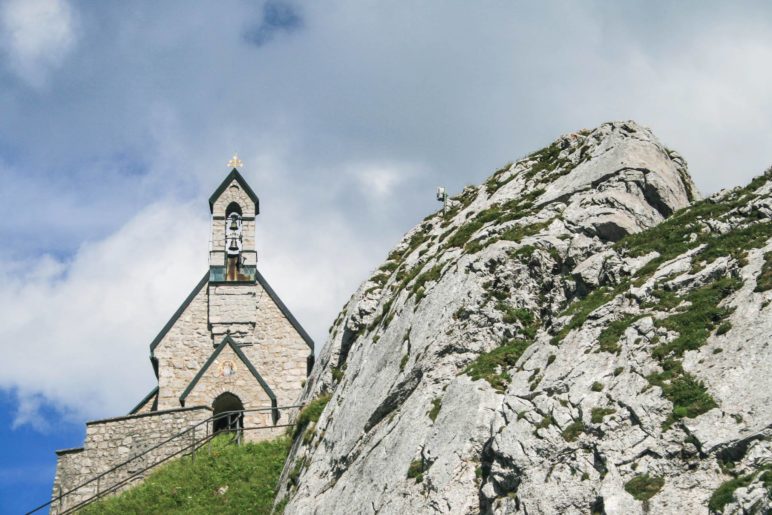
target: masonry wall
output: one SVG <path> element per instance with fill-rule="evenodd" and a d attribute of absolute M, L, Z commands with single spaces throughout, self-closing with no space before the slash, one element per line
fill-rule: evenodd
<path fill-rule="evenodd" d="M 276 395 L 279 406 L 293 404 L 300 394 L 307 374 L 307 360 L 312 351 L 287 318 L 260 284 L 250 285 L 227 285 L 213 284 L 204 287 L 194 299 L 161 341 L 155 351 L 155 355 L 159 362 L 159 394 L 158 409 L 168 409 L 180 407 L 179 397 L 228 332 L 235 341 L 243 345 L 241 349 Z M 202 399 L 202 404 L 211 405 L 214 397 L 206 401 Z"/>
<path fill-rule="evenodd" d="M 208 290 L 206 284 L 159 343 L 155 350 L 154 355 L 158 360 L 159 378 L 158 410 L 180 408 L 179 397 L 184 390 L 211 354 L 214 348 L 207 322 L 208 318 Z"/>
<path fill-rule="evenodd" d="M 212 411 L 207 407 L 193 407 L 184 409 L 148 413 L 87 423 L 87 430 L 83 450 L 58 453 L 57 466 L 52 498 L 51 513 L 59 513 L 63 510 L 74 506 L 97 493 L 97 489 L 103 491 L 144 468 L 175 453 L 191 443 L 190 436 L 175 439 L 142 457 L 129 463 L 106 475 L 97 482 L 93 482 L 68 494 L 69 491 L 100 474 L 107 471 L 182 431 L 210 417 Z M 197 439 L 205 436 L 207 429 L 203 424 L 197 431 Z M 144 473 L 122 487 L 119 491 L 142 479 L 148 473 Z"/>
<path fill-rule="evenodd" d="M 214 399 L 226 392 L 235 395 L 241 399 L 245 409 L 271 407 L 271 401 L 268 395 L 243 362 L 236 354 L 230 346 L 226 346 L 220 353 L 186 398 L 186 404 L 197 405 L 211 404 Z M 250 429 L 258 427 L 269 427 L 273 425 L 270 410 L 259 412 L 248 412 L 244 414 L 243 426 L 248 429 L 245 434 L 247 440 L 254 441 L 274 436 L 276 431 L 265 429 Z"/>

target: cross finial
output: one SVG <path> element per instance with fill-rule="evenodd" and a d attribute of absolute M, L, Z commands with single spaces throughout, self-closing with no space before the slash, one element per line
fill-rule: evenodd
<path fill-rule="evenodd" d="M 243 166 L 243 163 L 239 158 L 237 154 L 234 154 L 233 156 L 227 164 L 228 167 L 232 169 L 233 168 L 239 168 Z"/>

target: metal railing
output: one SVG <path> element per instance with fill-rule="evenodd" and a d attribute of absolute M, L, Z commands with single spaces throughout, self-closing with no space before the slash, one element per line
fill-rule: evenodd
<path fill-rule="evenodd" d="M 56 507 L 60 515 L 71 514 L 104 497 L 115 492 L 135 480 L 140 478 L 148 471 L 178 456 L 188 454 L 195 460 L 195 452 L 209 442 L 211 452 L 211 442 L 214 437 L 223 434 L 234 434 L 231 442 L 240 445 L 243 441 L 243 433 L 247 431 L 291 427 L 295 424 L 276 424 L 274 419 L 274 424 L 261 426 L 243 427 L 244 414 L 249 413 L 270 411 L 274 415 L 281 409 L 290 409 L 301 408 L 305 405 L 281 406 L 229 411 L 218 413 L 183 430 L 82 483 L 66 492 L 59 491 L 59 495 L 27 512 L 26 515 L 34 514 L 47 507 Z M 112 484 L 104 489 L 100 488 L 103 480 L 109 475 L 115 473 L 120 469 L 175 441 L 184 441 L 185 437 L 191 439 L 174 452 L 155 461 L 135 471 L 128 471 L 129 475 Z M 64 499 L 84 488 L 95 484 L 96 490 L 95 494 L 71 506 L 62 509 Z M 196 429 L 203 425 L 205 429 L 203 437 L 196 439 Z M 225 428 L 215 431 L 215 423 L 225 420 Z"/>

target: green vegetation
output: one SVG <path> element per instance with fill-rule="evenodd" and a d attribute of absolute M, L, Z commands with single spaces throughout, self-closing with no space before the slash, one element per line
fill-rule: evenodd
<path fill-rule="evenodd" d="M 737 477 L 723 483 L 715 490 L 710 499 L 708 505 L 711 512 L 722 513 L 725 506 L 733 500 L 735 491 L 739 488 L 746 487 L 751 484 L 756 476 L 760 473 L 759 478 L 767 491 L 768 498 L 772 498 L 772 464 L 764 464 L 759 470 L 743 476 Z"/>
<path fill-rule="evenodd" d="M 571 162 L 566 159 L 560 159 L 559 156 L 561 150 L 559 142 L 555 142 L 549 146 L 531 154 L 529 158 L 535 158 L 536 162 L 526 174 L 526 177 L 529 179 L 542 172 L 550 172 L 560 168 L 565 168 Z M 565 169 L 565 172 L 570 171 Z"/>
<path fill-rule="evenodd" d="M 500 392 L 504 392 L 512 377 L 507 373 L 508 368 L 513 367 L 532 341 L 519 339 L 512 339 L 489 352 L 481 354 L 471 363 L 465 368 L 464 372 L 474 380 L 485 379 L 495 389 Z"/>
<path fill-rule="evenodd" d="M 407 353 L 402 356 L 402 357 L 400 361 L 399 369 L 401 373 L 404 369 L 404 368 L 409 360 L 409 354 Z"/>
<path fill-rule="evenodd" d="M 570 305 L 564 312 L 565 315 L 574 314 L 571 319 L 552 339 L 551 343 L 557 346 L 570 331 L 583 325 L 591 313 L 598 308 L 612 300 L 621 290 L 627 286 L 627 283 L 623 283 L 614 289 L 603 287 L 593 291 L 585 297 Z"/>
<path fill-rule="evenodd" d="M 765 223 L 755 223 L 721 234 L 701 231 L 701 221 L 707 219 L 719 219 L 735 209 L 747 204 L 754 196 L 753 191 L 772 178 L 772 173 L 769 169 L 765 174 L 756 178 L 747 186 L 734 192 L 717 203 L 709 199 L 705 199 L 675 213 L 666 220 L 654 227 L 640 233 L 628 235 L 614 245 L 616 249 L 633 256 L 641 256 L 655 251 L 661 254 L 638 271 L 637 275 L 641 281 L 655 271 L 661 264 L 682 254 L 688 250 L 704 243 L 707 247 L 701 251 L 699 257 L 709 263 L 720 256 L 727 255 L 741 258 L 747 250 L 763 245 L 769 237 L 769 225 Z M 697 235 L 696 241 L 691 240 L 692 233 Z M 755 216 L 752 212 L 749 218 Z"/>
<path fill-rule="evenodd" d="M 563 438 L 568 442 L 572 442 L 576 440 L 585 430 L 584 424 L 580 421 L 576 421 L 568 425 L 562 433 Z"/>
<path fill-rule="evenodd" d="M 500 177 L 505 173 L 512 167 L 513 163 L 509 162 L 495 172 L 485 183 L 486 193 L 490 196 L 503 186 L 509 182 L 516 176 L 513 174 L 508 178 L 502 182 L 499 181 Z"/>
<path fill-rule="evenodd" d="M 502 321 L 507 324 L 513 324 L 517 323 L 521 326 L 523 335 L 529 339 L 534 339 L 539 326 L 539 322 L 530 311 L 524 308 L 516 308 L 505 302 L 498 302 L 495 307 L 503 313 Z"/>
<path fill-rule="evenodd" d="M 299 414 L 295 424 L 294 437 L 297 437 L 305 428 L 309 423 L 318 421 L 323 411 L 332 396 L 328 394 L 324 394 L 306 404 Z"/>
<path fill-rule="evenodd" d="M 599 336 L 599 346 L 601 351 L 612 353 L 619 353 L 620 349 L 619 340 L 628 327 L 634 322 L 641 318 L 644 315 L 627 315 L 621 319 L 610 323 L 601 333 Z"/>
<path fill-rule="evenodd" d="M 539 424 L 535 425 L 537 429 L 543 429 L 548 427 L 554 424 L 554 420 L 551 415 L 545 415 L 542 419 Z"/>
<path fill-rule="evenodd" d="M 425 295 L 424 285 L 428 282 L 434 282 L 440 280 L 443 265 L 439 264 L 433 267 L 429 270 L 417 276 L 417 277 L 411 289 L 411 293 L 416 295 L 416 302 L 419 302 Z"/>
<path fill-rule="evenodd" d="M 765 260 L 760 273 L 756 280 L 755 292 L 763 292 L 772 289 L 772 252 L 768 252 L 763 255 Z"/>
<path fill-rule="evenodd" d="M 621 367 L 616 367 L 613 372 L 613 374 L 615 377 L 619 375 L 624 371 L 624 367 L 619 366 Z"/>
<path fill-rule="evenodd" d="M 702 346 L 710 335 L 713 329 L 732 313 L 732 309 L 717 306 L 722 300 L 741 286 L 743 282 L 734 278 L 725 277 L 688 293 L 684 299 L 690 303 L 689 308 L 656 323 L 660 326 L 678 332 L 679 336 L 671 342 L 661 344 L 654 349 L 653 354 L 657 359 L 664 359 L 671 356 L 681 357 L 686 350 L 695 350 Z"/>
<path fill-rule="evenodd" d="M 432 407 L 427 414 L 433 423 L 435 421 L 441 409 L 442 403 L 442 399 L 439 397 L 432 400 Z"/>
<path fill-rule="evenodd" d="M 548 357 L 547 362 L 547 366 L 548 366 L 553 363 L 556 359 L 556 355 L 554 354 L 550 354 Z"/>
<path fill-rule="evenodd" d="M 277 484 L 291 445 L 290 439 L 286 437 L 259 443 L 250 443 L 239 446 L 231 444 L 232 438 L 229 434 L 215 438 L 211 443 L 211 453 L 204 447 L 196 453 L 195 460 L 187 457 L 172 461 L 158 468 L 141 484 L 114 496 L 90 505 L 79 512 L 88 515 L 121 515 L 129 513 L 156 514 L 208 514 L 212 513 L 235 514 L 249 513 L 269 514 L 277 492 Z"/>
<path fill-rule="evenodd" d="M 603 390 L 604 389 L 604 385 L 602 383 L 595 381 L 591 386 L 591 390 L 594 392 L 599 392 Z"/>
<path fill-rule="evenodd" d="M 739 488 L 748 486 L 752 482 L 753 474 L 732 479 L 721 484 L 710 497 L 708 506 L 711 512 L 722 513 L 725 505 L 731 502 L 734 496 L 734 492 Z"/>
<path fill-rule="evenodd" d="M 636 476 L 624 485 L 625 490 L 633 496 L 637 501 L 646 501 L 650 499 L 658 493 L 664 485 L 664 478 L 644 474 Z"/>
<path fill-rule="evenodd" d="M 416 483 L 419 483 L 423 481 L 423 475 L 426 470 L 428 470 L 428 467 L 425 467 L 425 464 L 423 460 L 419 458 L 412 461 L 409 466 L 406 477 L 409 478 L 415 479 Z"/>
<path fill-rule="evenodd" d="M 716 402 L 707 391 L 703 383 L 687 373 L 683 373 L 669 382 L 658 383 L 662 387 L 663 393 L 673 404 L 673 412 L 670 419 L 666 423 L 667 428 L 671 422 L 685 417 L 693 418 L 717 406 Z M 657 384 L 656 379 L 652 383 Z"/>
<path fill-rule="evenodd" d="M 591 410 L 591 422 L 597 424 L 602 423 L 605 417 L 612 414 L 617 411 L 613 408 L 596 407 Z"/>

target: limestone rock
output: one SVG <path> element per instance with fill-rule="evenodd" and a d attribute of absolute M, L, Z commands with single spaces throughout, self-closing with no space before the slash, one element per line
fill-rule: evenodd
<path fill-rule="evenodd" d="M 713 493 L 734 475 L 752 478 L 733 492 L 725 512 L 766 508 L 762 475 L 772 460 L 769 439 L 772 423 L 771 349 L 772 291 L 755 291 L 772 245 L 768 216 L 770 172 L 746 188 L 735 189 L 688 207 L 699 198 L 681 157 L 661 145 L 650 131 L 632 122 L 617 122 L 562 137 L 548 147 L 498 171 L 481 186 L 468 188 L 450 202 L 450 208 L 428 218 L 409 233 L 343 308 L 305 388 L 303 400 L 332 395 L 320 419 L 296 440 L 283 474 L 281 498 L 286 498 L 286 513 L 706 513 Z"/>

